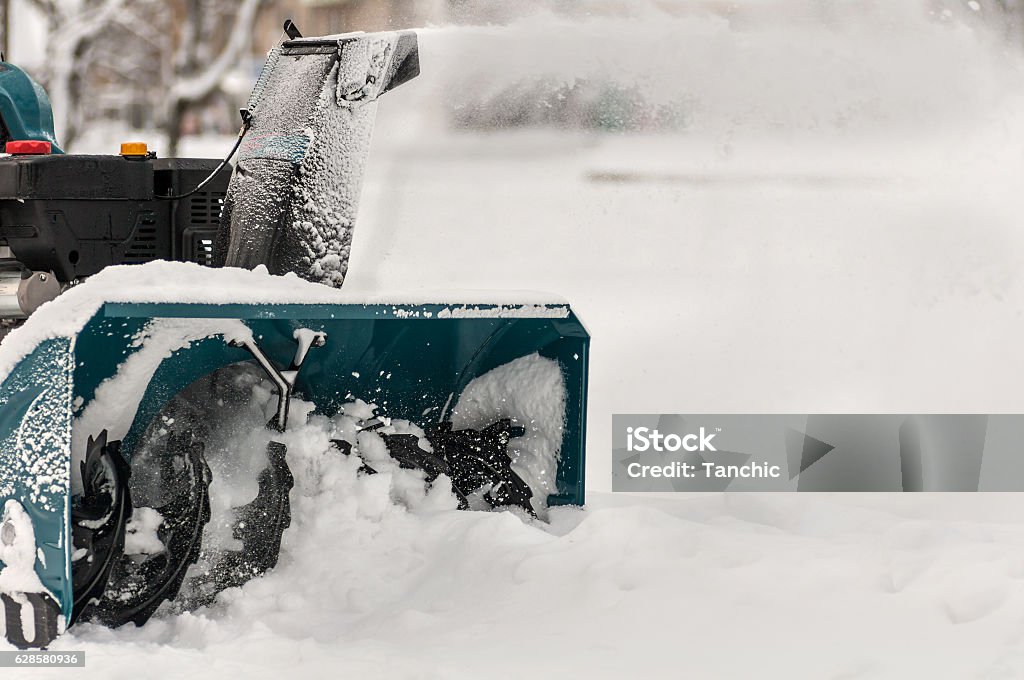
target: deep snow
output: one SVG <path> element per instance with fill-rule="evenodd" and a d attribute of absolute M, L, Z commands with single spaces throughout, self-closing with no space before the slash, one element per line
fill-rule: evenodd
<path fill-rule="evenodd" d="M 353 461 L 337 456 L 319 460 L 321 475 L 315 486 L 307 478 L 292 496 L 295 527 L 285 535 L 283 560 L 272 574 L 224 595 L 215 609 L 150 621 L 144 628 L 113 631 L 93 626 L 75 627 L 55 647 L 87 650 L 86 671 L 34 670 L 23 677 L 66 678 L 71 674 L 115 680 L 148 677 L 245 677 L 273 679 L 299 671 L 304 677 L 519 678 L 540 673 L 599 678 L 638 677 L 933 678 L 1018 677 L 1024 663 L 1020 650 L 1024 531 L 1013 516 L 1021 505 L 1015 497 L 922 496 L 907 504 L 893 497 L 721 494 L 659 502 L 599 493 L 588 510 L 555 510 L 550 527 L 527 523 L 512 515 L 438 510 L 410 513 L 392 503 L 385 475 L 356 478 Z"/>
<path fill-rule="evenodd" d="M 137 678 L 154 668 L 167 677 L 281 676 L 434 678 L 554 674 L 572 677 L 1009 678 L 1024 675 L 1024 499 L 1015 494 L 626 496 L 609 494 L 612 412 L 1021 412 L 1022 258 L 1018 196 L 1024 169 L 1024 110 L 1017 57 L 962 27 L 920 18 L 910 1 L 843 8 L 827 28 L 804 19 L 738 27 L 721 18 L 672 19 L 646 10 L 627 22 L 596 18 L 573 23 L 538 17 L 505 29 L 432 29 L 421 36 L 424 75 L 383 99 L 346 284 L 381 291 L 416 287 L 549 289 L 571 301 L 593 335 L 588 464 L 589 508 L 554 510 L 549 526 L 508 515 L 421 508 L 411 512 L 392 502 L 387 477 L 358 478 L 343 458 L 326 459 L 310 444 L 293 502 L 294 521 L 279 568 L 204 611 L 152 621 L 141 629 L 76 628 L 57 647 L 88 650 L 86 670 L 32 670 L 31 677 Z M 603 74 L 696 102 L 690 129 L 676 133 L 607 135 L 553 129 L 460 134 L 447 128 L 445 101 L 467 106 L 515 83 L 541 73 L 557 80 Z M 228 146 L 205 141 L 194 148 L 212 156 Z"/>

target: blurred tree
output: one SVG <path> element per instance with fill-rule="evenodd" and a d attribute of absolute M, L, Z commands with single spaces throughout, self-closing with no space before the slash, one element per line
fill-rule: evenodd
<path fill-rule="evenodd" d="M 108 87 L 128 92 L 150 109 L 144 120 L 155 122 L 168 136 L 167 155 L 176 155 L 185 114 L 216 96 L 226 75 L 237 66 L 248 51 L 258 10 L 268 0 L 28 0 L 44 16 L 46 23 L 45 67 L 37 75 L 48 91 L 53 105 L 56 131 L 66 149 L 75 143 L 91 108 L 95 108 L 98 90 Z"/>
<path fill-rule="evenodd" d="M 180 36 L 173 58 L 169 84 L 166 93 L 164 127 L 168 140 L 167 155 L 177 155 L 185 115 L 191 108 L 205 103 L 218 92 L 225 77 L 248 52 L 258 10 L 267 0 L 186 0 Z"/>
<path fill-rule="evenodd" d="M 9 49 L 9 38 L 10 0 L 0 0 L 0 52 L 3 52 L 5 56 Z"/>
<path fill-rule="evenodd" d="M 48 37 L 45 46 L 45 63 L 40 78 L 46 87 L 54 109 L 54 120 L 57 133 L 66 149 L 78 136 L 82 114 L 82 95 L 86 75 L 89 71 L 85 58 L 96 54 L 90 49 L 103 33 L 110 28 L 125 5 L 125 0 L 28 0 L 45 16 Z"/>

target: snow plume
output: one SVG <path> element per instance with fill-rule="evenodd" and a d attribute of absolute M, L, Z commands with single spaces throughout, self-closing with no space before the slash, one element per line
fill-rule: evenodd
<path fill-rule="evenodd" d="M 1014 61 L 989 34 L 951 19 L 923 3 L 786 3 L 740 3 L 732 13 L 713 13 L 711 2 L 685 9 L 682 3 L 624 3 L 619 16 L 601 16 L 598 3 L 585 3 L 577 16 L 538 11 L 502 26 L 434 28 L 420 32 L 424 74 L 447 73 L 447 79 L 426 79 L 413 87 L 440 86 L 444 93 L 432 92 L 425 98 L 446 102 L 448 120 L 469 128 L 513 127 L 538 124 L 572 128 L 626 130 L 675 130 L 718 135 L 771 131 L 848 133 L 855 130 L 913 132 L 967 120 L 985 111 L 1011 79 L 1005 75 L 1007 61 Z"/>

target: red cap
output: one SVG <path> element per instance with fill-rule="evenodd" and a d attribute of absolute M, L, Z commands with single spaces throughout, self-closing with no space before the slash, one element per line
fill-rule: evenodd
<path fill-rule="evenodd" d="M 41 155 L 50 154 L 52 150 L 51 143 L 47 141 L 29 140 L 20 140 L 16 141 L 11 141 L 7 142 L 5 151 L 9 154 L 28 155 Z"/>

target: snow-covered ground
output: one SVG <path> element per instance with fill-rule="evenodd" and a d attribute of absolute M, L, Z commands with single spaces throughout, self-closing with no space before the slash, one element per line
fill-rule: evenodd
<path fill-rule="evenodd" d="M 548 289 L 570 300 L 593 335 L 588 447 L 589 508 L 556 510 L 550 525 L 528 524 L 509 514 L 455 512 L 416 502 L 412 512 L 390 502 L 384 477 L 358 478 L 343 459 L 326 459 L 309 443 L 293 497 L 294 519 L 278 569 L 201 612 L 151 621 L 142 629 L 75 628 L 56 647 L 88 650 L 86 670 L 33 670 L 30 677 L 282 677 L 528 677 L 1012 678 L 1024 676 L 1024 497 L 1013 495 L 610 495 L 612 412 L 1024 412 L 1019 338 L 1024 337 L 1024 242 L 1019 198 L 1024 171 L 1024 93 L 1018 56 L 949 21 L 919 19 L 915 2 L 843 15 L 831 27 L 794 20 L 737 29 L 721 18 L 674 19 L 642 12 L 630 21 L 530 19 L 506 29 L 430 29 L 420 36 L 424 75 L 383 99 L 356 233 L 349 283 L 353 288 Z M 478 99 L 526 78 L 594 78 L 596 73 L 694 103 L 692 125 L 682 133 L 604 134 L 539 129 L 485 133 L 450 131 L 442 101 Z M 198 140 L 193 152 L 216 155 L 230 140 Z"/>

